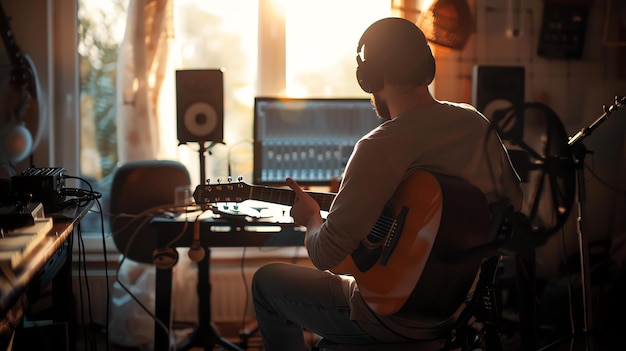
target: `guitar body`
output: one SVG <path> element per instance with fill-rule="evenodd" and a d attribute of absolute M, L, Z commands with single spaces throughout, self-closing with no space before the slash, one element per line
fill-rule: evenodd
<path fill-rule="evenodd" d="M 407 207 L 409 212 L 397 245 L 386 265 L 376 264 L 366 271 L 361 271 L 357 266 L 352 255 L 348 256 L 345 260 L 332 270 L 333 272 L 353 275 L 358 283 L 361 294 L 372 309 L 381 314 L 391 314 L 397 312 L 405 303 L 419 280 L 436 238 L 443 209 L 443 195 L 437 179 L 427 172 L 417 171 L 401 184 L 388 204 L 388 209 L 394 216 L 398 216 L 403 207 Z"/>
<path fill-rule="evenodd" d="M 355 276 L 361 295 L 369 306 L 376 312 L 384 315 L 399 314 L 418 315 L 426 321 L 443 321 L 454 313 L 463 301 L 472 284 L 481 262 L 479 258 L 459 265 L 443 262 L 465 249 L 485 243 L 488 239 L 488 225 L 489 215 L 487 203 L 483 195 L 478 189 L 459 179 L 423 171 L 416 171 L 400 185 L 387 205 L 396 218 L 403 211 L 408 211 L 396 245 L 386 264 L 377 263 L 366 271 L 362 271 L 354 261 L 357 251 L 332 270 L 336 273 L 346 273 Z"/>
<path fill-rule="evenodd" d="M 472 285 L 480 267 L 483 257 L 472 256 L 464 260 L 452 260 L 465 250 L 484 244 L 489 241 L 489 210 L 485 197 L 479 189 L 458 178 L 417 170 L 410 175 L 396 190 L 366 241 L 340 264 L 332 269 L 333 272 L 353 275 L 357 281 L 361 295 L 372 310 L 384 315 L 404 315 L 429 323 L 443 322 L 451 316 L 463 302 Z M 238 202 L 251 199 L 289 205 L 293 205 L 294 193 L 288 189 L 252 186 L 240 182 L 232 184 L 199 185 L 194 192 L 194 199 L 199 205 L 217 202 Z M 334 193 L 309 193 L 320 205 L 321 209 L 328 210 L 334 198 Z"/>

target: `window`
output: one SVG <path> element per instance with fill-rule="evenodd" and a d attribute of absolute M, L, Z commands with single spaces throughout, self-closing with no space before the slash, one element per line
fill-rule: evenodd
<path fill-rule="evenodd" d="M 355 58 L 357 42 L 364 29 L 375 20 L 390 15 L 390 1 L 370 0 L 320 0 L 316 1 L 256 0 L 174 0 L 174 45 L 172 60 L 176 69 L 205 69 L 224 68 L 224 145 L 216 144 L 207 160 L 207 178 L 227 177 L 231 167 L 246 179 L 252 179 L 252 134 L 254 97 L 261 95 L 282 95 L 296 97 L 368 97 L 359 88 L 355 78 Z M 79 53 L 81 69 L 81 129 L 80 172 L 103 196 L 102 202 L 106 212 L 106 201 L 112 173 L 118 163 L 116 112 L 116 65 L 119 46 L 123 39 L 129 0 L 79 0 Z M 198 169 L 199 161 L 198 144 L 178 145 L 176 130 L 176 110 L 174 72 L 172 71 L 161 95 L 169 97 L 161 106 L 160 123 L 162 149 L 159 158 L 178 159 L 188 166 L 193 182 L 199 182 Z M 99 231 L 99 219 L 83 221 L 83 231 L 89 231 L 89 223 L 94 222 L 93 231 Z"/>

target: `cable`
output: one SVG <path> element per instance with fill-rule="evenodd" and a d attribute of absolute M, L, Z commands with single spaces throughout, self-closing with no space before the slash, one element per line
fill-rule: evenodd
<path fill-rule="evenodd" d="M 82 290 L 82 284 L 80 284 L 81 277 L 80 273 L 82 268 L 84 275 L 87 300 L 87 304 L 89 320 L 89 326 L 94 324 L 93 314 L 92 312 L 91 293 L 87 271 L 85 253 L 84 238 L 83 240 L 82 232 L 80 229 L 80 222 L 77 230 L 79 242 L 79 255 L 82 259 L 82 265 L 79 264 L 79 279 L 80 289 L 81 311 L 82 325 L 85 326 L 84 319 L 84 315 L 85 311 L 84 307 Z M 94 349 L 97 350 L 97 344 L 95 336 L 91 333 L 91 341 Z M 88 339 L 85 334 L 85 343 Z M 108 296 L 107 299 L 108 302 Z"/>
<path fill-rule="evenodd" d="M 109 305 L 110 297 L 109 277 L 108 270 L 108 261 L 106 245 L 106 236 L 104 230 L 104 219 L 102 213 L 102 208 L 99 200 L 96 200 L 96 203 L 100 212 L 101 232 L 102 243 L 103 249 L 103 254 L 105 270 L 106 288 L 106 299 L 107 299 L 105 311 L 105 342 L 106 350 L 108 351 L 110 346 L 109 343 L 109 323 L 108 323 L 110 316 L 110 303 Z"/>
<path fill-rule="evenodd" d="M 597 181 L 603 185 L 608 189 L 617 192 L 615 193 L 619 193 L 622 195 L 626 195 L 626 191 L 625 189 L 621 189 L 618 187 L 611 184 L 607 181 L 602 178 L 595 172 L 591 166 L 589 166 L 585 161 L 585 167 Z"/>
<path fill-rule="evenodd" d="M 67 206 L 73 205 L 79 207 L 88 205 L 90 201 L 94 201 L 99 210 L 103 248 L 103 256 L 105 268 L 106 293 L 105 330 L 106 350 L 109 350 L 108 330 L 110 293 L 109 284 L 108 263 L 104 227 L 104 221 L 101 204 L 99 200 L 101 194 L 95 191 L 89 182 L 83 178 L 65 175 L 64 178 L 70 178 L 79 180 L 87 185 L 89 190 L 69 188 L 61 190 L 65 195 L 76 196 L 79 198 L 63 202 Z M 77 226 L 78 242 L 78 277 L 81 311 L 82 326 L 85 326 L 85 305 L 83 299 L 82 283 L 84 278 L 87 297 L 87 305 L 90 325 L 94 325 L 93 313 L 91 307 L 91 294 L 87 271 L 87 266 L 85 246 L 80 221 Z M 83 338 L 88 346 L 89 340 L 87 333 L 91 331 L 83 329 Z M 94 349 L 98 349 L 95 336 L 91 334 L 91 341 Z M 73 248 L 73 236 L 70 236 L 71 243 L 69 248 Z"/>
<path fill-rule="evenodd" d="M 150 208 L 138 214 L 134 215 L 123 214 L 118 217 L 131 217 L 132 219 L 116 232 L 111 233 L 113 236 L 118 234 L 139 219 L 144 218 L 132 233 L 127 244 L 122 253 L 122 257 L 119 263 L 118 267 L 122 266 L 129 252 L 131 245 L 142 228 L 145 225 L 155 216 L 173 208 L 171 205 L 163 205 Z M 145 311 L 165 333 L 169 338 L 170 333 L 169 328 L 135 296 L 125 284 L 121 280 L 119 275 L 120 269 L 118 268 L 116 272 L 116 281 L 125 292 L 138 304 L 140 308 Z M 172 245 L 184 235 L 187 229 L 189 221 L 185 219 L 182 230 L 166 245 L 168 247 Z M 188 215 L 186 211 L 184 215 Z"/>
<path fill-rule="evenodd" d="M 245 291 L 244 311 L 243 312 L 241 327 L 240 329 L 243 330 L 245 329 L 246 319 L 247 314 L 249 306 L 248 301 L 249 300 L 248 287 L 247 279 L 245 273 L 245 259 L 247 247 L 245 246 L 244 245 L 242 252 L 242 256 L 240 266 L 240 271 Z"/>

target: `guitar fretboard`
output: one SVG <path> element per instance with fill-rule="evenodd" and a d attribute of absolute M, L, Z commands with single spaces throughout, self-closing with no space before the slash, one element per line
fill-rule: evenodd
<path fill-rule="evenodd" d="M 257 200 L 292 206 L 295 199 L 295 193 L 289 189 L 285 189 L 266 187 L 258 187 L 254 186 L 252 190 L 251 198 Z M 335 196 L 333 193 L 327 193 L 305 192 L 308 194 L 319 204 L 321 210 L 328 211 Z"/>

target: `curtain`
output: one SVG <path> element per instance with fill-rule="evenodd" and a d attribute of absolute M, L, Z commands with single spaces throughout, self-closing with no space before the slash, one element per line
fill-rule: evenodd
<path fill-rule="evenodd" d="M 170 62 L 170 49 L 173 42 L 173 13 L 172 0 L 130 0 L 125 35 L 119 50 L 117 73 L 117 130 L 119 163 L 148 159 L 156 159 L 160 157 L 160 144 L 159 100 Z"/>

